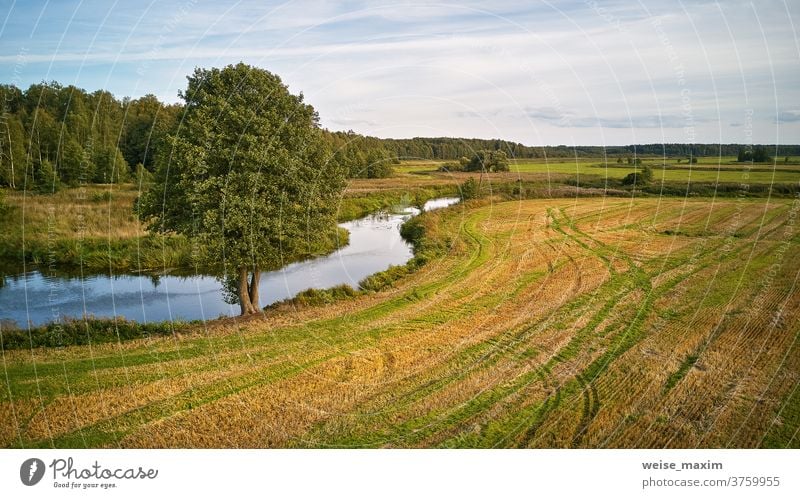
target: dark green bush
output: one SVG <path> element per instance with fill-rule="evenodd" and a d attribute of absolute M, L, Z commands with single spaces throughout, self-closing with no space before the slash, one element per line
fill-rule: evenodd
<path fill-rule="evenodd" d="M 476 182 L 474 178 L 470 178 L 461 184 L 460 189 L 460 196 L 462 200 L 468 200 L 477 198 L 479 195 L 479 189 L 478 182 Z"/>
<path fill-rule="evenodd" d="M 293 300 L 298 304 L 307 305 L 311 306 L 316 305 L 330 304 L 338 301 L 356 296 L 359 292 L 348 285 L 344 284 L 328 289 L 308 289 L 298 294 Z"/>

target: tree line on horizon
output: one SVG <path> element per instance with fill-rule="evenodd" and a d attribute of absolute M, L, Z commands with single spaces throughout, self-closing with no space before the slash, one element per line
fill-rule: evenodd
<path fill-rule="evenodd" d="M 751 145 L 733 144 L 692 144 L 670 143 L 638 144 L 619 146 L 569 146 L 565 145 L 549 146 L 531 146 L 499 139 L 477 139 L 445 137 L 417 138 L 406 139 L 379 139 L 389 151 L 401 159 L 458 160 L 463 157 L 472 158 L 479 151 L 504 151 L 510 159 L 572 158 L 601 157 L 625 158 L 638 156 L 651 157 L 671 157 L 686 158 L 699 157 L 738 156 L 743 150 L 764 149 L 766 153 L 778 156 L 800 156 L 800 145 L 781 145 L 755 144 Z"/>
<path fill-rule="evenodd" d="M 24 91 L 13 85 L 0 85 L 0 186 L 49 191 L 61 184 L 74 185 L 85 183 L 114 183 L 148 178 L 156 170 L 157 157 L 170 154 L 166 139 L 171 134 L 180 134 L 185 109 L 182 104 L 168 104 L 149 94 L 136 99 L 116 97 L 103 89 L 91 92 L 73 86 L 52 82 L 35 84 Z M 474 139 L 447 137 L 388 139 L 361 135 L 351 131 L 323 131 L 323 136 L 332 153 L 332 160 L 343 166 L 349 178 L 381 178 L 391 176 L 394 165 L 403 159 L 450 160 L 473 159 L 479 153 L 501 151 L 510 159 L 589 157 L 672 156 L 685 157 L 732 156 L 748 158 L 747 148 L 737 144 L 653 144 L 618 146 L 530 146 L 501 139 Z M 777 156 L 800 156 L 800 144 L 757 147 Z"/>
<path fill-rule="evenodd" d="M 25 91 L 13 85 L 0 85 L 0 186 L 48 192 L 61 185 L 73 186 L 86 183 L 117 183 L 151 177 L 156 171 L 159 156 L 168 161 L 171 152 L 167 137 L 181 134 L 186 109 L 183 104 L 166 104 L 150 93 L 137 99 L 117 99 L 109 92 L 100 89 L 91 93 L 71 85 L 63 86 L 56 82 L 33 84 Z M 344 167 L 350 177 L 378 178 L 390 176 L 398 159 L 377 138 L 367 137 L 350 132 L 334 132 L 323 130 L 325 142 L 332 152 L 332 159 Z"/>

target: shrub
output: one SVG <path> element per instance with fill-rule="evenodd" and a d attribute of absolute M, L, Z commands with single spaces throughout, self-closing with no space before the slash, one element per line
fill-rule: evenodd
<path fill-rule="evenodd" d="M 634 185 L 639 186 L 647 185 L 652 182 L 653 175 L 652 170 L 649 166 L 645 166 L 642 170 L 637 172 L 631 173 L 627 175 L 623 178 L 622 183 L 623 185 L 630 186 Z"/>
<path fill-rule="evenodd" d="M 653 174 L 652 169 L 650 166 L 645 166 L 642 170 L 641 174 L 643 179 L 645 183 L 649 183 L 651 182 L 653 178 Z"/>
<path fill-rule="evenodd" d="M 461 184 L 460 189 L 460 196 L 462 200 L 466 200 L 478 198 L 479 194 L 479 188 L 478 184 L 474 178 L 470 178 Z"/>
<path fill-rule="evenodd" d="M 311 306 L 318 305 L 329 304 L 356 296 L 359 292 L 348 285 L 344 284 L 328 289 L 308 289 L 298 294 L 293 300 L 298 304 Z"/>
<path fill-rule="evenodd" d="M 634 172 L 625 176 L 622 181 L 622 185 L 628 186 L 641 185 L 645 183 L 640 172 Z"/>
<path fill-rule="evenodd" d="M 413 270 L 409 266 L 406 265 L 402 266 L 391 266 L 386 270 L 367 277 L 360 282 L 359 283 L 359 287 L 365 291 L 379 291 L 389 287 L 397 280 L 409 274 Z"/>

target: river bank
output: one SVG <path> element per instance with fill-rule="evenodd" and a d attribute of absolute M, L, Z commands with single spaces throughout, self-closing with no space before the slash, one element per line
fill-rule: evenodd
<path fill-rule="evenodd" d="M 163 274 L 104 274 L 69 276 L 34 271 L 8 277 L 0 292 L 0 319 L 6 320 L 4 328 L 8 330 L 28 324 L 37 327 L 56 322 L 65 323 L 80 317 L 107 318 L 142 323 L 203 321 L 236 314 L 238 306 L 226 290 L 224 278 L 206 274 L 177 275 Z M 381 281 L 370 277 L 392 268 L 403 267 L 414 255 L 413 246 L 400 234 L 400 226 L 418 211 L 412 207 L 402 212 L 390 213 L 385 212 L 340 224 L 339 229 L 348 231 L 350 243 L 328 255 L 305 261 L 292 263 L 280 269 L 265 273 L 262 277 L 262 308 L 303 294 L 307 302 L 323 299 L 325 289 L 346 287 L 357 290 L 363 284 L 371 288 L 380 287 Z M 426 202 L 426 211 L 457 203 L 458 198 L 444 198 Z M 45 341 L 45 346 L 58 341 L 56 337 Z M 170 332 L 171 327 L 160 332 Z"/>

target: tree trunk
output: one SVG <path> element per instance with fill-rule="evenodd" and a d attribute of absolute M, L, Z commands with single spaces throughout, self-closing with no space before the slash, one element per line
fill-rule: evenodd
<path fill-rule="evenodd" d="M 260 270 L 258 266 L 255 266 L 252 274 L 249 289 L 250 300 L 253 311 L 251 312 L 255 313 L 259 312 L 261 309 L 259 302 L 259 292 Z"/>
<path fill-rule="evenodd" d="M 248 272 L 246 267 L 239 267 L 239 297 L 241 309 L 241 315 L 251 314 L 255 312 L 252 305 L 248 283 Z"/>

